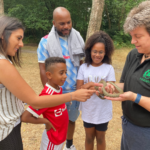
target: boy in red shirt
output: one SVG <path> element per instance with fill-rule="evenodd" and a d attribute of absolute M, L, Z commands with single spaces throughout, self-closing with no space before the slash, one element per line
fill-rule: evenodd
<path fill-rule="evenodd" d="M 33 107 L 29 106 L 27 109 L 23 114 L 21 118 L 22 122 L 37 124 L 45 124 L 46 128 L 43 133 L 42 138 L 40 150 L 62 150 L 63 145 L 66 139 L 67 132 L 69 119 L 68 114 L 65 103 L 58 106 L 40 109 L 34 109 Z M 53 95 L 62 94 L 62 87 L 58 87 L 63 85 L 67 77 L 66 72 L 67 74 L 67 71 L 66 62 L 64 58 L 55 57 L 51 57 L 47 59 L 46 59 L 45 63 L 46 75 L 48 79 L 48 81 L 45 86 L 40 95 L 40 96 L 45 95 Z M 39 117 L 42 113 L 43 117 L 44 118 L 39 118 Z"/>

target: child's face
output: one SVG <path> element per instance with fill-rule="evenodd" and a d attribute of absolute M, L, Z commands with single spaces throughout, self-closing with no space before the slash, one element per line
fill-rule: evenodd
<path fill-rule="evenodd" d="M 92 64 L 90 65 L 95 66 L 100 66 L 102 63 L 102 61 L 105 55 L 105 45 L 102 43 L 97 43 L 94 45 L 93 46 L 91 50 L 91 54 Z"/>
<path fill-rule="evenodd" d="M 48 79 L 49 79 L 48 83 L 53 87 L 56 89 L 58 88 L 58 85 L 61 86 L 63 85 L 67 77 L 66 73 L 67 75 L 67 68 L 65 63 L 56 63 L 52 69 L 53 70 L 49 75 L 49 77 L 47 74 Z"/>

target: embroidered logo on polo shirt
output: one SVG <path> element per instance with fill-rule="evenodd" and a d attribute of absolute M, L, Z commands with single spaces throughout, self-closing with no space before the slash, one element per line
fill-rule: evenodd
<path fill-rule="evenodd" d="M 146 71 L 143 75 L 144 76 L 139 79 L 142 81 L 148 83 L 150 83 L 150 69 Z"/>

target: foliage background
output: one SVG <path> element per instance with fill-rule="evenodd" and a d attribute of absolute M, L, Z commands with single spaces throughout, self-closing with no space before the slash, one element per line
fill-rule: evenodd
<path fill-rule="evenodd" d="M 52 26 L 52 17 L 53 11 L 56 7 L 61 6 L 66 7 L 71 13 L 73 25 L 73 27 L 79 31 L 85 40 L 87 30 L 92 4 L 92 0 L 37 0 L 4 0 L 4 6 L 5 14 L 7 14 L 10 16 L 16 17 L 20 19 L 26 27 L 25 36 L 24 42 L 27 43 L 39 42 L 41 38 L 49 32 Z M 115 47 L 118 48 L 124 46 L 131 46 L 130 41 L 130 36 L 123 33 L 123 24 L 126 17 L 128 13 L 131 9 L 132 8 L 137 5 L 144 0 L 105 0 L 105 4 L 103 14 L 101 29 L 108 33 L 110 35 L 114 42 Z"/>

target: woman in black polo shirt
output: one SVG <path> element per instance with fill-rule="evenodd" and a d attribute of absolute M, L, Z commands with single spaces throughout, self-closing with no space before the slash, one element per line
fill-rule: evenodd
<path fill-rule="evenodd" d="M 150 1 L 145 1 L 141 3 L 140 2 L 139 6 L 132 9 L 126 19 L 124 26 L 124 31 L 130 34 L 132 39 L 131 43 L 135 45 L 135 49 L 132 50 L 128 55 L 126 61 L 121 78 L 120 83 L 117 85 L 122 88 L 124 92 L 119 98 L 115 98 L 105 97 L 108 99 L 113 100 L 122 101 L 123 116 L 122 119 L 123 120 L 122 125 L 123 130 L 121 146 L 121 150 L 150 150 Z"/>

